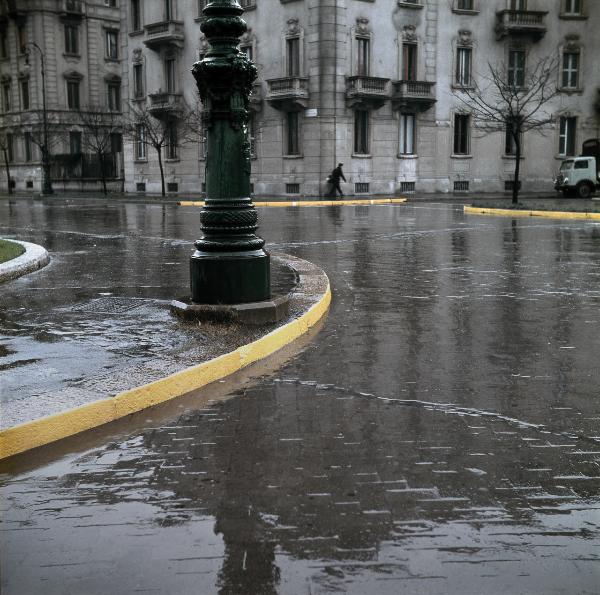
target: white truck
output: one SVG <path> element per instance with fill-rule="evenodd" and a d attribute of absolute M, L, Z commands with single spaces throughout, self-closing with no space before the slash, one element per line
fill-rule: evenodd
<path fill-rule="evenodd" d="M 566 159 L 561 164 L 559 172 L 555 180 L 554 188 L 565 196 L 570 196 L 575 195 L 585 199 L 590 197 L 596 190 L 600 190 L 600 139 L 588 139 L 582 143 L 582 152 L 580 156 Z"/>

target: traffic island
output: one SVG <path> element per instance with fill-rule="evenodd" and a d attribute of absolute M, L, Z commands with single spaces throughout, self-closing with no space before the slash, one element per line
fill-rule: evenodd
<path fill-rule="evenodd" d="M 50 258 L 48 253 L 43 247 L 36 244 L 11 239 L 10 242 L 17 244 L 24 248 L 24 252 L 21 255 L 0 264 L 0 283 L 16 279 L 24 275 L 42 268 L 50 262 Z"/>

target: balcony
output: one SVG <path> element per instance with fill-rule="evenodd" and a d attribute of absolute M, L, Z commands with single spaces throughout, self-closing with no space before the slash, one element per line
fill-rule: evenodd
<path fill-rule="evenodd" d="M 183 47 L 184 39 L 184 22 L 170 20 L 155 23 L 144 26 L 145 34 L 144 44 L 149 48 L 158 52 L 163 46 L 170 46 Z"/>
<path fill-rule="evenodd" d="M 379 109 L 389 97 L 389 93 L 388 84 L 390 79 L 365 76 L 353 76 L 351 77 L 346 77 L 346 103 L 349 108 Z"/>
<path fill-rule="evenodd" d="M 262 93 L 262 84 L 258 82 L 253 85 L 249 100 L 249 110 L 256 113 L 262 111 L 262 104 L 263 100 Z"/>
<path fill-rule="evenodd" d="M 60 7 L 60 15 L 62 18 L 79 19 L 83 18 L 84 14 L 85 3 L 81 0 L 61 0 Z"/>
<path fill-rule="evenodd" d="M 420 112 L 429 109 L 436 101 L 434 88 L 435 82 L 421 81 L 400 80 L 393 82 L 392 103 L 393 109 L 408 110 Z"/>
<path fill-rule="evenodd" d="M 498 41 L 507 36 L 529 36 L 536 40 L 542 39 L 546 32 L 546 26 L 544 20 L 547 11 L 504 10 L 497 13 L 496 36 Z"/>
<path fill-rule="evenodd" d="M 291 111 L 301 109 L 305 109 L 308 105 L 309 94 L 308 87 L 308 78 L 300 77 L 285 77 L 283 78 L 271 79 L 266 81 L 268 86 L 267 99 L 274 108 L 286 111 Z"/>
<path fill-rule="evenodd" d="M 181 116 L 183 112 L 183 97 L 181 93 L 175 93 L 159 92 L 161 91 L 149 95 L 150 103 L 148 110 L 152 115 L 158 118 L 169 119 L 177 118 Z"/>

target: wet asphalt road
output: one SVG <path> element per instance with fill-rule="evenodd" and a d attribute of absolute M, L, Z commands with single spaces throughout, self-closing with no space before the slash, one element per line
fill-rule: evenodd
<path fill-rule="evenodd" d="M 314 262 L 328 272 L 334 294 L 331 310 L 318 336 L 285 365 L 231 390 L 230 399 L 138 416 L 109 435 L 89 436 L 66 451 L 38 461 L 26 461 L 2 476 L 1 570 L 3 595 L 159 593 L 172 594 L 368 593 L 453 594 L 598 594 L 600 582 L 600 408 L 598 363 L 600 312 L 600 225 L 582 222 L 464 216 L 461 205 L 422 203 L 413 205 L 260 210 L 261 233 L 272 247 Z M 197 209 L 120 203 L 105 209 L 99 201 L 51 207 L 40 204 L 1 205 L 0 234 L 18 233 L 21 239 L 58 247 L 58 262 L 71 241 L 66 233 L 93 233 L 97 243 L 121 241 L 124 233 L 134 249 L 116 252 L 114 261 L 80 269 L 89 287 L 108 287 L 115 295 L 128 294 L 131 275 L 151 275 L 142 295 L 167 299 L 186 284 L 188 240 L 197 237 Z M 148 263 L 183 262 L 184 271 Z M 88 259 L 94 250 L 78 246 Z"/>

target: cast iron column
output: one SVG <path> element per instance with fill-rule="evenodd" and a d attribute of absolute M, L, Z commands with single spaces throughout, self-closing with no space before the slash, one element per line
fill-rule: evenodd
<path fill-rule="evenodd" d="M 191 257 L 190 265 L 192 301 L 196 303 L 221 304 L 245 303 L 270 299 L 270 257 L 263 249 L 264 241 L 254 234 L 257 228 L 257 214 L 250 197 L 250 146 L 247 136 L 248 103 L 253 82 L 257 75 L 255 66 L 237 48 L 240 36 L 248 29 L 241 15 L 243 10 L 236 0 L 212 0 L 203 10 L 204 20 L 200 26 L 211 46 L 203 60 L 194 64 L 192 70 L 204 107 L 204 121 L 207 132 L 206 185 L 207 198 L 200 215 L 203 237 L 195 242 L 196 250 Z"/>

